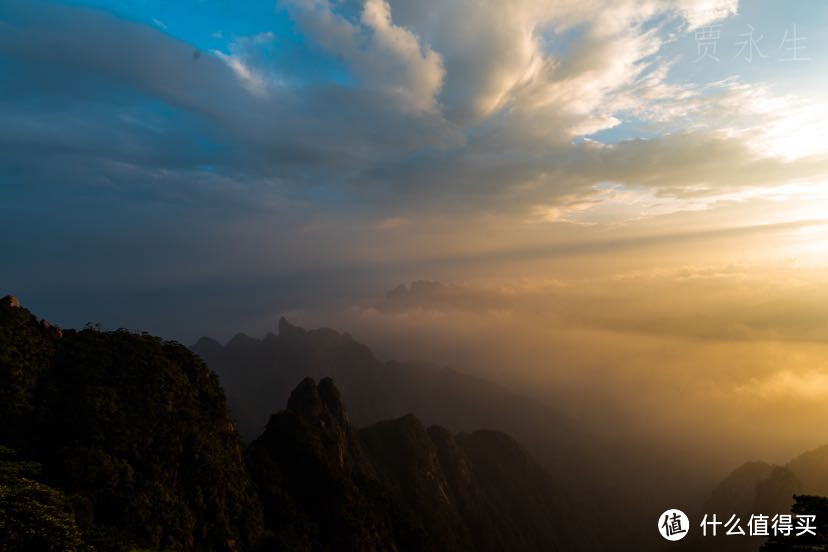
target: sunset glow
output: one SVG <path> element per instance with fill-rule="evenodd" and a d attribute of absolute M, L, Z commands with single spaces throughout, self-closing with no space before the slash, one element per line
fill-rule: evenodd
<path fill-rule="evenodd" d="M 752 458 L 778 462 L 828 442 L 828 157 L 828 1 L 744 0 L 258 0 L 247 2 L 141 0 L 3 0 L 0 5 L 0 284 L 28 307 L 66 328 L 99 321 L 103 327 L 144 330 L 189 344 L 206 335 L 224 343 L 239 332 L 263 337 L 282 316 L 305 327 L 332 327 L 370 345 L 380 359 L 428 361 L 474 375 L 555 406 L 589 431 L 666 450 L 691 466 L 698 489 Z"/>

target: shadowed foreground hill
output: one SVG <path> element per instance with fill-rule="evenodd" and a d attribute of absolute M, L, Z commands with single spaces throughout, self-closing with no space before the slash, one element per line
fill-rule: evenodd
<path fill-rule="evenodd" d="M 543 551 L 597 550 L 590 530 L 567 518 L 572 506 L 539 465 L 511 438 L 497 431 L 482 431 L 454 436 L 436 425 L 428 429 L 413 415 L 379 423 L 358 431 L 351 426 L 331 379 L 324 379 L 317 385 L 307 378 L 292 392 L 286 410 L 272 416 L 263 435 L 252 443 L 249 450 L 250 471 L 261 491 L 268 528 L 275 548 L 339 550 L 486 551 L 512 550 Z M 285 508 L 286 503 L 298 506 L 300 514 Z"/>
<path fill-rule="evenodd" d="M 214 374 L 183 346 L 154 337 L 121 331 L 114 332 L 59 330 L 39 320 L 10 297 L 0 302 L 0 444 L 6 445 L 0 531 L 3 550 L 61 550 L 82 549 L 55 541 L 43 548 L 34 531 L 21 529 L 26 523 L 51 522 L 57 513 L 64 517 L 62 533 L 71 545 L 80 534 L 85 545 L 102 551 L 141 548 L 172 550 L 232 550 L 248 548 L 261 529 L 259 503 L 245 471 L 239 440 L 228 413 L 223 393 Z M 9 449 L 17 451 L 18 463 Z"/>

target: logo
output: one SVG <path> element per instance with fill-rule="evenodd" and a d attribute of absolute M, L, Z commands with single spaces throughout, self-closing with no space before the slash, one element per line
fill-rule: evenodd
<path fill-rule="evenodd" d="M 689 518 L 682 511 L 675 509 L 669 509 L 660 516 L 658 523 L 658 528 L 661 535 L 666 539 L 670 541 L 677 541 L 683 538 L 687 535 L 689 528 Z"/>

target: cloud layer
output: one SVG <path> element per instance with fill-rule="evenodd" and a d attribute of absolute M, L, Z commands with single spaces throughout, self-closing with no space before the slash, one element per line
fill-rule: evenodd
<path fill-rule="evenodd" d="M 329 60 L 342 70 L 314 80 L 280 56 L 283 39 L 272 32 L 234 38 L 227 50 L 199 51 L 156 28 L 87 9 L 43 3 L 11 2 L 4 6 L 0 55 L 9 69 L 3 91 L 4 128 L 0 137 L 22 178 L 54 181 L 38 160 L 48 154 L 52 169 L 88 186 L 89 172 L 161 196 L 184 181 L 228 179 L 227 194 L 233 201 L 239 186 L 307 198 L 400 211 L 459 207 L 528 211 L 539 205 L 553 207 L 596 196 L 596 187 L 607 181 L 651 188 L 662 196 L 715 195 L 756 186 L 767 186 L 824 175 L 827 161 L 819 148 L 798 161 L 780 156 L 779 135 L 786 127 L 755 123 L 757 110 L 772 108 L 779 119 L 794 103 L 737 80 L 704 85 L 675 81 L 670 72 L 679 59 L 661 53 L 675 35 L 735 14 L 737 5 L 726 1 L 520 2 L 487 6 L 476 2 L 330 2 L 319 0 L 291 0 L 278 5 L 304 37 L 306 65 Z M 649 127 L 646 140 L 582 141 L 632 120 Z M 147 185 L 146 170 L 154 174 L 155 186 Z M 756 151 L 763 135 L 767 148 Z"/>

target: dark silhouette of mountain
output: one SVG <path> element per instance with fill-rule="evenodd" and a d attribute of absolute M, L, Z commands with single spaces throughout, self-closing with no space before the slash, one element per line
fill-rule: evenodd
<path fill-rule="evenodd" d="M 223 346 L 211 338 L 202 338 L 192 347 L 219 376 L 243 437 L 249 440 L 260 434 L 276 405 L 284 404 L 296 382 L 308 376 L 317 380 L 329 377 L 336 381 L 354 425 L 361 427 L 413 413 L 426 425 L 441 425 L 455 432 L 469 432 L 482 428 L 502 431 L 515 438 L 541 463 L 554 480 L 556 488 L 564 490 L 571 499 L 570 511 L 580 527 L 596 519 L 602 547 L 618 550 L 659 549 L 661 536 L 642 520 L 656 519 L 666 505 L 699 504 L 710 482 L 699 483 L 688 475 L 694 466 L 682 466 L 675 460 L 681 454 L 636 441 L 622 428 L 610 437 L 596 435 L 565 416 L 555 405 L 526 397 L 486 380 L 432 364 L 379 361 L 367 347 L 346 334 L 325 328 L 306 331 L 281 318 L 278 324 L 278 334 L 270 333 L 260 340 L 239 333 Z"/>
<path fill-rule="evenodd" d="M 0 302 L 0 406 L 3 422 L 0 426 L 0 443 L 18 452 L 19 460 L 39 462 L 37 481 L 25 475 L 25 471 L 11 469 L 15 491 L 2 490 L 3 515 L 12 517 L 0 525 L 2 550 L 41 550 L 36 542 L 8 540 L 30 536 L 33 531 L 19 531 L 17 537 L 8 532 L 37 520 L 44 532 L 53 518 L 47 508 L 65 514 L 65 505 L 72 505 L 62 534 L 71 535 L 76 524 L 86 543 L 101 551 L 140 548 L 172 550 L 232 550 L 249 548 L 260 530 L 261 518 L 258 501 L 246 473 L 239 438 L 229 416 L 222 390 L 215 375 L 183 346 L 154 337 L 121 331 L 103 332 L 92 329 L 60 331 L 32 315 L 9 296 Z M 70 543 L 58 550 L 83 549 Z"/>
<path fill-rule="evenodd" d="M 77 551 L 176 550 L 187 551 L 489 551 L 594 550 L 603 548 L 595 538 L 595 525 L 587 524 L 578 505 L 514 439 L 498 431 L 482 430 L 456 435 L 438 426 L 427 428 L 412 414 L 355 429 L 331 379 L 305 379 L 290 393 L 286 409 L 271 416 L 263 433 L 243 451 L 216 376 L 186 347 L 144 334 L 94 329 L 62 331 L 37 318 L 9 297 L 0 300 L 0 405 L 4 422 L 0 427 L 0 551 Z M 348 338 L 328 333 L 319 337 L 327 343 Z"/>
<path fill-rule="evenodd" d="M 782 468 L 758 461 L 751 461 L 740 466 L 714 487 L 710 495 L 691 519 L 695 526 L 687 538 L 678 544 L 682 550 L 752 552 L 757 551 L 766 538 L 760 537 L 726 535 L 726 530 L 719 528 L 715 537 L 711 533 L 703 537 L 698 524 L 706 514 L 710 520 L 714 514 L 718 521 L 728 522 L 733 514 L 739 521 L 739 525 L 747 531 L 747 524 L 752 514 L 768 514 L 764 509 L 758 509 L 758 504 L 767 499 L 768 494 L 763 482 L 775 480 L 774 472 Z M 790 505 L 786 505 L 773 513 L 785 513 Z M 773 510 L 774 504 L 765 506 Z"/>
<path fill-rule="evenodd" d="M 737 468 L 715 487 L 699 513 L 699 518 L 704 514 L 717 514 L 718 518 L 726 520 L 734 513 L 745 525 L 752 515 L 764 514 L 771 517 L 804 507 L 798 502 L 800 496 L 828 496 L 828 444 L 797 456 L 784 465 L 775 465 L 756 461 L 748 462 Z M 756 538 L 722 539 L 704 539 L 704 550 L 758 550 L 767 539 L 760 537 Z M 801 548 L 784 548 L 791 543 L 777 539 L 770 548 L 765 547 L 761 550 L 798 550 Z M 815 507 L 816 503 L 809 499 L 804 501 L 810 507 Z M 803 541 L 797 541 L 806 549 L 810 550 Z"/>
<path fill-rule="evenodd" d="M 757 488 L 758 484 L 769 477 L 775 467 L 764 462 L 754 461 L 743 464 L 735 470 L 716 486 L 702 508 L 702 512 L 733 513 L 741 513 L 750 514 L 756 502 L 758 493 Z"/>
<path fill-rule="evenodd" d="M 568 511 L 572 506 L 546 473 L 514 440 L 501 432 L 483 431 L 455 436 L 437 425 L 428 429 L 413 415 L 381 422 L 358 431 L 352 427 L 331 379 L 323 379 L 318 385 L 306 378 L 291 394 L 287 409 L 272 416 L 264 433 L 248 448 L 250 470 L 261 491 L 271 542 L 290 549 L 451 551 L 460 550 L 593 550 L 597 547 L 589 527 L 572 523 Z M 301 512 L 298 517 L 283 508 L 286 503 L 297 504 Z M 294 526 L 285 523 L 286 514 L 293 516 Z"/>
<path fill-rule="evenodd" d="M 761 462 L 749 462 L 738 468 L 716 487 L 704 507 L 709 510 L 760 513 L 774 513 L 787 512 L 793 503 L 793 496 L 801 494 L 824 496 L 828 494 L 828 444 L 801 454 L 781 466 L 768 464 Z M 723 498 L 729 494 L 742 496 L 738 504 L 730 504 Z M 746 477 L 739 474 L 751 474 Z"/>
<path fill-rule="evenodd" d="M 766 543 L 761 547 L 761 552 L 823 552 L 828 551 L 828 498 L 820 496 L 798 495 L 793 497 L 794 501 L 791 511 L 794 515 L 807 515 L 814 516 L 814 521 L 812 525 L 816 527 L 815 534 L 804 533 L 800 535 L 786 536 L 778 535 L 770 537 Z"/>
<path fill-rule="evenodd" d="M 602 457 L 606 454 L 618 455 L 619 450 L 586 451 L 597 443 L 553 406 L 516 394 L 497 384 L 447 368 L 425 363 L 383 362 L 376 358 L 368 347 L 356 341 L 348 334 L 325 328 L 306 331 L 282 318 L 278 322 L 279 335 L 270 333 L 260 340 L 239 333 L 224 346 L 209 338 L 201 338 L 192 348 L 218 375 L 227 393 L 229 405 L 244 439 L 251 440 L 260 434 L 273 411 L 286 401 L 296 382 L 308 377 L 318 380 L 329 377 L 336 381 L 345 405 L 355 425 L 361 427 L 414 412 L 426 425 L 438 424 L 455 431 L 472 431 L 483 427 L 503 431 L 525 444 L 550 472 L 561 475 L 559 485 L 573 491 L 573 496 L 585 496 L 584 481 L 592 481 L 607 470 Z M 586 498 L 580 509 L 587 510 L 594 501 Z"/>
<path fill-rule="evenodd" d="M 191 348 L 219 375 L 243 437 L 252 439 L 259 435 L 276 405 L 284 404 L 296 382 L 306 377 L 317 379 L 329 377 L 335 380 L 343 395 L 345 404 L 354 422 L 360 426 L 414 412 L 428 423 L 447 424 L 459 430 L 470 430 L 481 427 L 508 429 L 510 425 L 525 431 L 524 419 L 544 418 L 547 430 L 557 432 L 550 436 L 557 444 L 578 442 L 579 435 L 572 425 L 559 411 L 511 392 L 491 382 L 446 368 L 424 363 L 383 362 L 377 359 L 368 347 L 354 340 L 349 334 L 323 328 L 307 331 L 281 318 L 278 324 L 278 334 L 269 333 L 261 340 L 237 333 L 224 347 L 211 338 L 202 338 Z"/>

